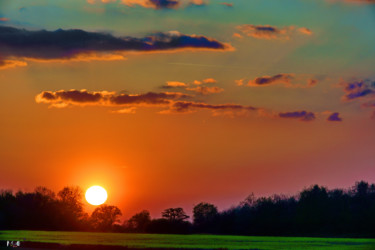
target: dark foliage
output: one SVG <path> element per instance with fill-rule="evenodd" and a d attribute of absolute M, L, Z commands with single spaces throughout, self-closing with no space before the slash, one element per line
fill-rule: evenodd
<path fill-rule="evenodd" d="M 349 237 L 375 237 L 375 184 L 370 185 L 362 181 L 356 183 L 352 189 L 345 191 L 340 189 L 328 190 L 326 188 L 315 185 L 302 191 L 297 197 L 287 197 L 283 196 L 263 197 L 256 199 L 252 194 L 243 202 L 238 206 L 220 213 L 217 219 L 218 226 L 211 233 L 230 234 L 254 235 L 295 236 Z"/>
<path fill-rule="evenodd" d="M 52 191 L 44 187 L 37 187 L 34 192 L 28 193 L 19 191 L 14 195 L 10 190 L 0 191 L 0 230 L 10 229 L 17 230 L 49 230 L 90 231 L 95 229 L 108 231 L 113 230 L 109 224 L 116 222 L 117 216 L 122 213 L 117 207 L 109 206 L 112 209 L 104 209 L 100 207 L 96 209 L 91 217 L 83 211 L 83 191 L 78 187 L 64 187 L 57 195 Z"/>
<path fill-rule="evenodd" d="M 375 237 L 375 184 L 370 184 L 361 180 L 348 190 L 337 189 L 329 190 L 324 187 L 315 185 L 305 189 L 295 197 L 277 196 L 255 198 L 254 194 L 251 194 L 237 206 L 221 212 L 212 204 L 201 202 L 193 208 L 193 223 L 186 221 L 189 217 L 182 208 L 167 208 L 162 213 L 162 219 L 151 219 L 150 213 L 146 210 L 136 214 L 122 225 L 116 224 L 121 213 L 117 207 L 104 205 L 98 207 L 90 217 L 83 211 L 82 192 L 78 187 L 67 187 L 56 194 L 52 191 L 43 187 L 38 187 L 32 193 L 20 192 L 14 194 L 8 190 L 0 191 L 0 230 L 10 229 L 17 230 L 22 229 L 41 230 L 114 231 L 118 232 L 173 233 L 185 234 L 190 233 L 234 234 L 241 235 L 306 236 L 333 237 Z"/>

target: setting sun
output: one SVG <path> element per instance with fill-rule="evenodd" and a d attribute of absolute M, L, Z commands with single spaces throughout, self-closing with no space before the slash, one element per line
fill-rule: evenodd
<path fill-rule="evenodd" d="M 85 197 L 88 203 L 89 203 L 92 205 L 100 205 L 104 203 L 107 199 L 107 194 L 106 190 L 102 187 L 98 186 L 93 186 L 86 190 L 86 192 Z"/>

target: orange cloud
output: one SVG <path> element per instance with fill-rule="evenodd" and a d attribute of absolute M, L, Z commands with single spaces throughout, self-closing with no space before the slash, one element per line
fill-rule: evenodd
<path fill-rule="evenodd" d="M 22 67 L 27 66 L 27 63 L 23 61 L 13 60 L 2 60 L 4 61 L 0 61 L 0 70 L 5 69 L 13 68 L 18 67 Z"/>
<path fill-rule="evenodd" d="M 169 81 L 168 80 L 167 85 L 165 85 L 161 87 L 165 89 L 176 88 L 181 88 L 186 90 L 189 91 L 195 92 L 203 95 L 207 95 L 215 93 L 219 93 L 223 91 L 224 91 L 224 89 L 217 87 L 198 86 L 196 87 L 189 87 L 189 85 L 183 82 L 173 81 Z M 217 83 L 217 81 L 213 78 L 208 78 L 200 81 L 198 80 L 194 80 L 192 84 L 194 85 L 198 85 L 207 84 Z"/>
<path fill-rule="evenodd" d="M 4 22 L 9 21 L 9 19 L 4 17 L 0 17 L 0 22 Z"/>
<path fill-rule="evenodd" d="M 167 84 L 168 87 L 184 87 L 189 86 L 185 83 L 176 81 L 168 81 Z"/>
<path fill-rule="evenodd" d="M 206 78 L 208 79 L 205 79 L 204 78 L 203 83 L 210 84 L 212 83 L 213 84 L 218 82 L 214 79 L 212 78 Z"/>
<path fill-rule="evenodd" d="M 186 88 L 186 90 L 191 91 L 205 95 L 216 93 L 220 93 L 220 92 L 224 91 L 224 89 L 217 87 L 211 87 L 201 86 L 197 86 L 199 87 L 191 88 Z"/>
<path fill-rule="evenodd" d="M 228 7 L 233 7 L 233 3 L 231 3 L 223 2 L 219 4 L 224 5 Z"/>

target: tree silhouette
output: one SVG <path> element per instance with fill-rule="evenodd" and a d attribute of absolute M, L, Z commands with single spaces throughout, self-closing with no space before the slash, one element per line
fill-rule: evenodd
<path fill-rule="evenodd" d="M 171 208 L 165 209 L 162 213 L 162 217 L 165 218 L 170 221 L 183 221 L 189 218 L 189 216 L 184 212 L 183 208 L 177 207 L 179 208 Z"/>
<path fill-rule="evenodd" d="M 218 212 L 217 207 L 212 204 L 201 202 L 193 208 L 193 218 L 194 224 L 196 227 L 198 231 L 205 232 L 212 230 L 213 224 L 218 215 Z"/>
<path fill-rule="evenodd" d="M 149 211 L 145 210 L 142 211 L 134 215 L 127 221 L 125 221 L 124 226 L 127 230 L 135 232 L 145 232 L 147 227 L 150 223 L 151 221 L 151 217 Z"/>
<path fill-rule="evenodd" d="M 87 218 L 87 214 L 83 210 L 83 192 L 81 188 L 77 187 L 65 187 L 60 191 L 58 193 L 58 199 L 60 212 L 62 215 L 62 219 L 60 222 L 64 229 L 70 230 L 77 228 L 83 223 L 80 222 Z"/>
<path fill-rule="evenodd" d="M 122 215 L 122 214 L 119 208 L 115 206 L 110 206 L 105 204 L 100 206 L 95 209 L 91 216 L 91 221 L 95 229 L 103 231 L 111 231 L 113 227 L 114 224 L 119 221 L 118 217 Z"/>

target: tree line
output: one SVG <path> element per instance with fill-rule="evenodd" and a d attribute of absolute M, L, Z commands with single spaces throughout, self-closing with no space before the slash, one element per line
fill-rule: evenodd
<path fill-rule="evenodd" d="M 137 233 L 176 233 L 185 234 L 196 233 L 242 235 L 297 236 L 340 237 L 375 237 L 375 185 L 362 181 L 347 189 L 334 189 L 330 190 L 325 187 L 316 185 L 306 188 L 295 196 L 275 195 L 268 197 L 255 197 L 253 193 L 237 205 L 223 211 L 218 211 L 217 207 L 213 204 L 202 202 L 194 206 L 192 221 L 182 208 L 168 208 L 163 211 L 160 218 L 151 218 L 149 211 L 143 210 L 122 223 L 118 220 L 122 213 L 116 206 L 104 205 L 98 206 L 90 216 L 83 209 L 83 191 L 77 187 L 66 187 L 56 194 L 52 191 L 44 187 L 37 187 L 33 193 L 18 192 L 14 194 L 10 191 L 4 190 L 0 192 L 0 229 L 56 230 L 85 231 L 107 231 Z"/>

